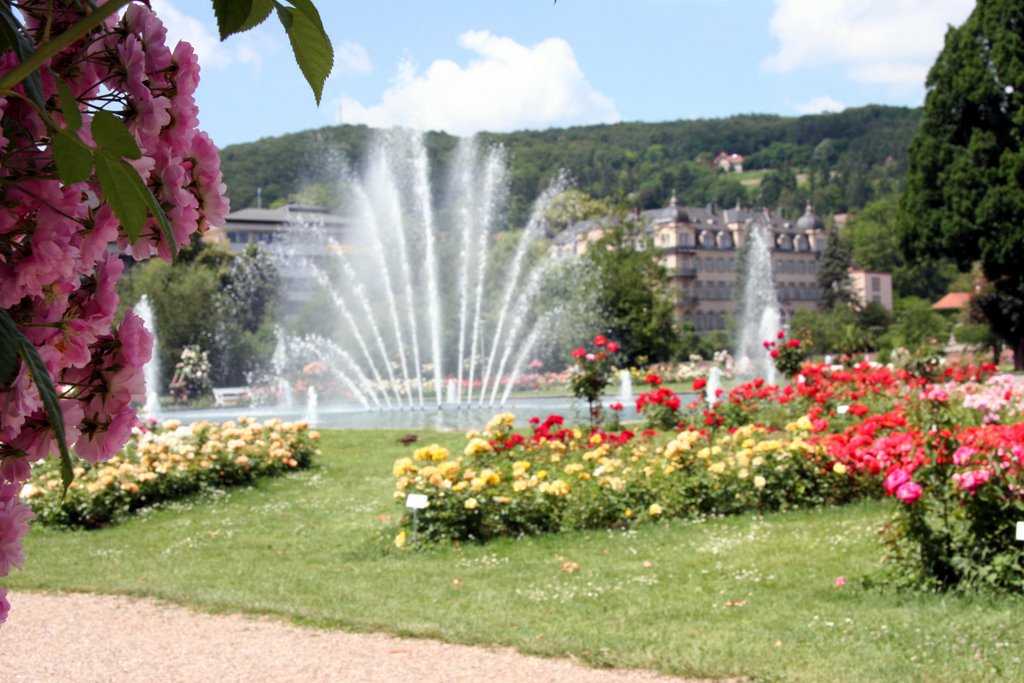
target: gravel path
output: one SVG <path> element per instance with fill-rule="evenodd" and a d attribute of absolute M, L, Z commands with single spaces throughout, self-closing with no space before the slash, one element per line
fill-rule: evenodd
<path fill-rule="evenodd" d="M 642 671 L 592 669 L 570 659 L 548 659 L 522 655 L 509 648 L 482 648 L 376 634 L 358 634 L 302 628 L 279 621 L 235 615 L 210 615 L 151 600 L 84 594 L 11 593 L 12 610 L 8 622 L 0 628 L 0 645 L 6 682 L 77 682 L 148 681 L 170 682 L 233 681 L 397 683 L 408 680 L 416 683 L 502 681 L 532 683 L 600 683 L 681 682 L 684 680 Z"/>

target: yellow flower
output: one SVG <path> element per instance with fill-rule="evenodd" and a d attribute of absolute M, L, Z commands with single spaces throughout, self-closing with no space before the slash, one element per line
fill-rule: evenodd
<path fill-rule="evenodd" d="M 648 514 L 653 517 L 660 516 L 663 512 L 663 508 L 658 503 L 654 503 L 649 506 L 648 510 Z"/>
<path fill-rule="evenodd" d="M 405 457 L 396 461 L 393 466 L 393 477 L 399 477 L 405 475 L 406 473 L 415 474 L 418 469 L 413 463 L 412 459 Z"/>
<path fill-rule="evenodd" d="M 633 513 L 633 509 L 627 508 L 624 512 L 624 516 L 628 518 L 628 517 L 632 517 Z"/>
<path fill-rule="evenodd" d="M 708 467 L 709 471 L 715 474 L 720 474 L 724 472 L 726 468 L 726 464 L 722 461 L 718 461 L 713 463 Z"/>
<path fill-rule="evenodd" d="M 846 466 L 842 463 L 836 463 L 833 468 L 833 472 L 840 475 L 846 474 L 848 470 Z"/>
<path fill-rule="evenodd" d="M 763 476 L 758 475 L 753 478 L 754 485 L 758 489 L 762 489 L 766 486 L 767 482 Z"/>
<path fill-rule="evenodd" d="M 493 451 L 493 449 L 489 442 L 480 438 L 474 438 L 469 441 L 464 450 L 464 455 L 468 456 L 472 456 Z"/>
<path fill-rule="evenodd" d="M 413 453 L 413 459 L 417 461 L 422 461 L 426 460 L 435 461 L 441 461 L 446 460 L 449 456 L 449 451 L 445 448 L 435 443 L 418 449 Z"/>
<path fill-rule="evenodd" d="M 461 481 L 461 482 L 454 484 L 452 488 L 453 492 L 460 492 L 466 489 L 470 484 L 466 481 Z"/>
<path fill-rule="evenodd" d="M 396 536 L 394 540 L 394 544 L 396 548 L 402 548 L 406 545 L 407 535 L 405 530 L 401 530 Z"/>
<path fill-rule="evenodd" d="M 467 499 L 464 503 L 464 508 L 470 510 L 474 510 L 478 508 L 479 504 L 476 498 L 472 497 Z"/>

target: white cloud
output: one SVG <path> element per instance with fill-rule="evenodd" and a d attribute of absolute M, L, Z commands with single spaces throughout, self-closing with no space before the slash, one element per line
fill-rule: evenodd
<path fill-rule="evenodd" d="M 826 112 L 840 112 L 847 108 L 846 104 L 831 97 L 831 96 L 824 95 L 812 98 L 806 102 L 795 105 L 795 109 L 802 114 L 814 114 Z"/>
<path fill-rule="evenodd" d="M 336 48 L 335 53 L 335 63 L 340 72 L 359 74 L 363 74 L 372 72 L 373 68 L 368 52 L 363 45 L 353 42 L 345 42 Z"/>
<path fill-rule="evenodd" d="M 201 20 L 186 14 L 176 8 L 170 0 L 152 0 L 152 7 L 167 29 L 167 44 L 172 49 L 180 39 L 192 44 L 202 68 L 222 68 L 237 64 L 249 65 L 258 69 L 262 63 L 261 53 L 252 46 L 250 39 L 244 35 L 233 35 L 227 43 L 221 43 L 215 29 L 209 27 Z"/>
<path fill-rule="evenodd" d="M 942 47 L 947 25 L 960 25 L 974 8 L 975 0 L 775 0 L 776 9 L 770 23 L 770 32 L 780 43 L 779 51 L 764 60 L 762 65 L 771 70 L 786 72 L 805 67 L 824 64 L 839 64 L 845 66 L 849 77 L 863 83 L 887 85 L 901 88 L 922 86 L 928 70 Z"/>
<path fill-rule="evenodd" d="M 340 99 L 339 120 L 348 123 L 364 123 L 375 127 L 406 126 L 424 130 L 443 130 L 456 134 L 469 134 L 483 130 L 494 131 L 550 127 L 584 123 L 615 122 L 621 119 L 612 100 L 592 87 L 580 68 L 570 45 L 561 38 L 549 38 L 531 47 L 521 45 L 511 38 L 496 36 L 486 31 L 468 31 L 459 37 L 459 45 L 477 55 L 464 66 L 449 60 L 437 60 L 421 73 L 408 59 L 400 63 L 396 80 L 382 95 L 379 104 L 365 105 L 347 96 Z"/>

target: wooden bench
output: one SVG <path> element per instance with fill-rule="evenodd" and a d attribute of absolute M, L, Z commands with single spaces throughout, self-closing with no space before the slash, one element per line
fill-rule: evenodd
<path fill-rule="evenodd" d="M 250 390 L 246 387 L 222 387 L 218 388 L 213 388 L 214 405 L 218 407 L 230 407 L 239 405 L 248 400 L 250 396 Z"/>

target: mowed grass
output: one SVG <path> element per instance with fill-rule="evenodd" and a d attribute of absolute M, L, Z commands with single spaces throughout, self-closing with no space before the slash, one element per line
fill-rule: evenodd
<path fill-rule="evenodd" d="M 526 653 L 577 657 L 595 666 L 652 668 L 670 674 L 707 677 L 746 676 L 763 680 L 810 681 L 1024 681 L 1024 599 L 882 593 L 861 588 L 859 578 L 875 573 L 881 552 L 876 530 L 886 518 L 889 502 L 761 516 L 641 525 L 634 529 L 399 550 L 391 544 L 402 507 L 392 499 L 391 463 L 412 450 L 397 443 L 398 431 L 324 431 L 320 465 L 307 472 L 155 510 L 111 528 L 88 532 L 35 528 L 28 538 L 26 570 L 9 577 L 17 612 L 17 590 L 86 591 L 152 596 L 204 610 L 276 615 L 305 625 L 436 638 L 458 643 L 510 645 Z M 462 434 L 422 433 L 421 443 L 435 441 L 460 449 Z M 579 563 L 577 572 L 562 571 L 565 562 Z M 849 578 L 846 587 L 834 587 L 839 575 Z"/>

